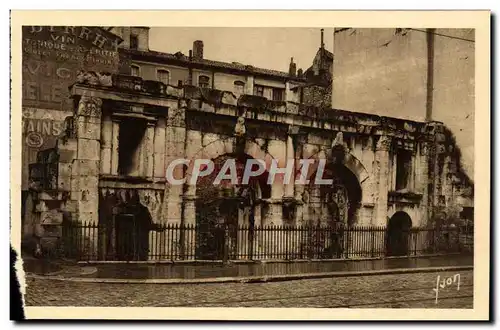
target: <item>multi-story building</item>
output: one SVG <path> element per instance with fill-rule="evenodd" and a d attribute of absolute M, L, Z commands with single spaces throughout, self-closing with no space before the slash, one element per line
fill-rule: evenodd
<path fill-rule="evenodd" d="M 156 258 L 148 251 L 184 249 L 186 245 L 198 246 L 202 236 L 184 237 L 174 235 L 159 241 L 150 239 L 149 232 L 161 224 L 192 226 L 238 225 L 253 228 L 261 226 L 338 225 L 387 226 L 390 235 L 399 235 L 410 228 L 431 225 L 437 204 L 428 201 L 440 201 L 445 191 L 462 191 L 472 185 L 459 166 L 455 144 L 448 130 L 439 122 L 421 122 L 330 108 L 331 78 L 333 56 L 321 44 L 311 67 L 302 73 L 291 60 L 289 72 L 280 72 L 237 63 L 226 63 L 204 59 L 203 41 L 195 41 L 189 54 L 156 52 L 148 49 L 148 28 L 140 27 L 112 29 L 121 40 L 121 72 L 126 72 L 124 62 L 130 71 L 126 74 L 100 75 L 90 72 L 79 72 L 70 88 L 73 111 L 54 147 L 41 152 L 32 167 L 23 234 L 27 240 L 35 235 L 44 244 L 58 243 L 65 234 L 61 222 L 82 222 L 96 226 L 80 232 L 86 244 L 82 251 L 90 258 L 122 258 L 132 248 L 139 259 Z M 194 160 L 199 158 L 210 159 L 218 166 L 228 159 L 234 159 L 239 168 L 247 159 L 263 159 L 268 165 L 275 159 L 281 167 L 289 160 L 310 159 L 327 161 L 323 177 L 334 181 L 329 185 L 286 183 L 278 180 L 268 183 L 269 169 L 247 185 L 228 183 L 219 186 L 211 184 L 213 177 L 206 177 L 193 184 L 174 185 L 166 179 L 166 169 L 176 159 Z M 239 243 L 251 239 L 256 251 L 273 242 L 273 236 L 230 237 Z M 439 192 L 429 185 L 441 176 Z M 177 166 L 177 178 L 186 176 L 185 170 Z M 314 166 L 307 176 L 312 180 L 318 173 Z M 246 244 L 234 245 L 237 250 L 243 248 Z M 89 237 L 92 228 L 99 233 Z"/>

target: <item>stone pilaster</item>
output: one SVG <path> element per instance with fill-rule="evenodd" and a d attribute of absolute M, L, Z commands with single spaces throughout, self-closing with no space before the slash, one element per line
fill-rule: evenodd
<path fill-rule="evenodd" d="M 119 159 L 118 154 L 118 150 L 119 138 L 120 130 L 119 121 L 115 120 L 112 120 L 112 134 L 111 155 L 111 174 L 114 175 L 118 175 Z"/>
<path fill-rule="evenodd" d="M 254 231 L 254 235 L 253 252 L 254 256 L 260 255 L 260 254 L 262 250 L 262 246 L 264 243 L 264 236 L 263 231 L 259 230 L 255 230 L 257 231 Z M 259 203 L 254 206 L 254 227 L 259 229 L 262 225 L 262 205 L 263 204 Z"/>
<path fill-rule="evenodd" d="M 196 196 L 193 194 L 189 194 L 191 195 L 184 195 L 183 198 L 183 208 L 184 224 L 187 225 L 191 226 L 196 224 L 196 208 L 195 204 L 196 200 Z"/>
<path fill-rule="evenodd" d="M 294 150 L 293 137 L 290 135 L 287 136 L 286 147 L 286 161 L 289 162 L 294 161 L 295 163 L 295 154 Z M 289 181 L 285 182 L 284 195 L 285 198 L 293 198 L 294 196 L 294 183 L 295 181 L 293 173 Z"/>
<path fill-rule="evenodd" d="M 282 203 L 282 201 L 280 200 L 272 200 L 270 204 L 269 205 L 269 209 L 268 220 L 265 222 L 271 224 L 269 225 L 279 226 L 283 225 Z"/>
<path fill-rule="evenodd" d="M 287 161 L 287 145 L 285 141 L 279 140 L 269 140 L 268 151 L 269 153 L 274 156 L 277 163 L 277 169 L 284 169 L 286 165 Z M 284 174 L 276 173 L 273 180 L 271 188 L 271 198 L 274 200 L 280 200 L 284 197 L 285 191 L 285 187 L 283 179 L 285 175 Z"/>
<path fill-rule="evenodd" d="M 112 144 L 113 130 L 111 118 L 108 114 L 102 117 L 101 134 L 101 149 L 100 170 L 101 174 L 111 174 L 112 156 Z"/>
<path fill-rule="evenodd" d="M 100 142 L 101 134 L 101 112 L 102 100 L 98 98 L 92 97 L 82 96 L 79 101 L 75 114 L 77 149 L 76 157 L 72 169 L 71 192 L 71 198 L 76 200 L 76 207 L 79 221 L 89 224 L 97 224 L 99 220 L 98 215 L 98 204 L 99 200 L 98 191 L 99 174 L 100 168 L 101 146 Z M 96 259 L 98 256 L 97 246 L 98 242 L 98 236 L 97 232 L 91 232 L 90 236 L 89 231 L 83 230 L 81 238 L 82 239 L 81 246 L 83 254 L 90 259 Z"/>
<path fill-rule="evenodd" d="M 301 183 L 295 185 L 295 180 L 300 179 L 301 167 L 300 159 L 303 158 L 303 144 L 300 140 L 298 136 L 295 136 L 296 151 L 295 156 L 295 172 L 296 174 L 294 180 L 294 197 L 296 202 L 295 223 L 297 226 L 304 225 L 304 193 L 305 185 Z"/>
<path fill-rule="evenodd" d="M 154 140 L 153 168 L 153 176 L 158 179 L 165 179 L 165 151 L 166 145 L 165 147 L 166 137 L 166 122 L 165 118 L 159 118 L 155 129 Z"/>
<path fill-rule="evenodd" d="M 169 164 L 176 159 L 185 158 L 184 154 L 185 150 L 184 146 L 186 137 L 185 118 L 185 112 L 183 108 L 177 109 L 169 109 L 165 131 L 166 135 L 165 142 L 165 168 L 168 168 Z M 172 224 L 181 224 L 182 220 L 182 198 L 183 186 L 172 184 L 167 182 L 165 195 L 167 206 L 165 219 Z M 174 168 L 174 178 L 181 179 L 183 171 L 181 165 L 179 165 Z"/>
<path fill-rule="evenodd" d="M 180 158 L 184 158 L 184 145 L 186 137 L 185 118 L 185 112 L 183 108 L 170 108 L 168 114 L 164 129 L 165 135 L 164 144 L 165 148 L 163 152 L 164 156 L 164 164 L 166 170 L 170 163 L 175 160 Z M 163 221 L 171 225 L 182 225 L 182 198 L 183 184 L 174 184 L 167 182 L 165 186 L 165 207 Z M 183 235 L 179 232 L 175 232 L 170 241 L 164 249 L 169 253 L 180 255 L 184 253 L 186 244 Z M 177 165 L 172 173 L 175 179 L 181 179 L 183 171 L 182 165 Z M 157 164 L 161 164 L 162 160 L 157 160 Z M 155 168 L 155 174 L 161 170 Z M 160 157 L 161 153 L 156 155 L 156 157 Z M 160 135 L 161 130 L 156 134 Z M 156 147 L 160 148 L 161 143 Z"/>
<path fill-rule="evenodd" d="M 183 222 L 188 225 L 196 225 L 196 185 L 190 183 L 190 177 L 187 177 L 188 181 L 186 183 L 184 187 L 183 206 Z M 184 145 L 186 158 L 192 162 L 194 162 L 195 158 L 202 147 L 202 137 L 201 132 L 197 131 L 192 131 L 190 130 L 186 132 L 186 140 Z M 201 154 L 197 157 L 204 157 Z"/>
<path fill-rule="evenodd" d="M 375 178 L 376 182 L 375 189 L 375 225 L 380 226 L 385 226 L 387 223 L 388 183 L 389 157 L 389 153 L 392 143 L 392 138 L 388 136 L 380 136 L 376 146 L 375 157 Z"/>
<path fill-rule="evenodd" d="M 426 142 L 421 142 L 418 146 L 417 160 L 416 176 L 417 174 L 416 187 L 416 192 L 422 194 L 421 211 L 421 225 L 429 225 L 428 212 L 428 196 L 429 192 L 428 187 L 428 164 L 429 144 Z"/>
<path fill-rule="evenodd" d="M 153 177 L 154 165 L 154 159 L 153 161 L 154 153 L 154 144 L 155 126 L 155 122 L 148 122 L 146 130 L 145 138 L 145 142 L 143 147 L 142 152 L 144 163 L 144 173 L 146 177 L 151 178 Z"/>
<path fill-rule="evenodd" d="M 390 182 L 388 186 L 388 190 L 395 190 L 397 177 L 396 178 L 397 170 L 397 158 L 396 153 L 389 153 L 390 161 L 389 172 L 389 176 Z"/>
<path fill-rule="evenodd" d="M 443 124 L 439 122 L 429 122 L 426 127 L 427 139 L 426 143 L 427 145 L 427 161 L 428 171 L 427 175 L 429 188 L 427 192 L 427 215 L 428 221 L 433 218 L 435 209 L 439 203 L 439 197 L 441 189 L 441 177 L 439 169 L 440 167 L 440 154 L 444 151 L 442 143 L 444 142 L 445 137 L 443 133 Z"/>

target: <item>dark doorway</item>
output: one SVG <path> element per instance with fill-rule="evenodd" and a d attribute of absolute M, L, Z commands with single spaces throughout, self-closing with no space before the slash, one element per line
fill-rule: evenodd
<path fill-rule="evenodd" d="M 212 201 L 206 203 L 198 202 L 196 208 L 197 208 L 196 255 L 196 259 L 207 260 L 221 260 L 224 258 L 225 248 L 226 223 L 217 220 L 220 216 L 217 203 Z"/>
<path fill-rule="evenodd" d="M 387 226 L 386 239 L 386 250 L 387 256 L 403 256 L 408 254 L 409 238 L 411 228 L 412 224 L 410 216 L 406 213 L 402 211 L 397 211 L 391 218 Z"/>
<path fill-rule="evenodd" d="M 130 214 L 121 214 L 115 216 L 116 244 L 116 258 L 119 260 L 134 260 L 135 258 L 137 247 L 136 249 L 137 242 L 136 223 L 134 215 Z"/>
<path fill-rule="evenodd" d="M 114 227 L 115 229 L 115 255 L 117 260 L 133 261 L 142 260 L 148 260 L 149 248 L 149 233 L 152 228 L 152 222 L 149 215 L 145 207 L 141 208 L 138 208 L 135 213 L 130 212 L 115 215 Z"/>

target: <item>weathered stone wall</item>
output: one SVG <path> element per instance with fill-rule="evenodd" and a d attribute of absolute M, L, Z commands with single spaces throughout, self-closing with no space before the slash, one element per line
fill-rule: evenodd
<path fill-rule="evenodd" d="M 456 137 L 456 143 L 460 146 L 463 156 L 463 165 L 466 172 L 472 178 L 474 174 L 474 150 L 475 84 L 475 43 L 457 39 L 436 36 L 434 40 L 434 60 L 433 119 L 442 122 L 452 130 Z M 475 36 L 474 29 L 435 29 L 437 33 L 465 39 L 474 40 Z"/>
<path fill-rule="evenodd" d="M 304 104 L 313 105 L 319 107 L 331 108 L 332 89 L 331 85 L 326 87 L 314 85 L 309 86 L 304 86 L 302 91 L 303 95 L 303 100 L 302 98 Z"/>
<path fill-rule="evenodd" d="M 273 159 L 278 161 L 278 167 L 284 167 L 288 159 L 324 159 L 333 164 L 341 164 L 342 178 L 353 177 L 356 185 L 347 188 L 347 196 L 354 207 L 341 212 L 349 216 L 341 218 L 353 225 L 386 226 L 389 218 L 397 211 L 404 211 L 410 216 L 413 226 L 427 225 L 429 207 L 433 208 L 441 199 L 454 193 L 450 189 L 451 159 L 459 159 L 449 147 L 454 144 L 440 123 L 426 124 L 318 108 L 299 106 L 290 102 L 274 102 L 248 95 L 238 99 L 231 93 L 215 90 L 205 93 L 192 86 L 181 88 L 169 87 L 151 92 L 141 89 L 140 95 L 123 87 L 112 93 L 95 86 L 75 85 L 72 92 L 79 101 L 74 118 L 74 138 L 66 140 L 59 145 L 59 153 L 68 152 L 60 161 L 60 191 L 70 191 L 69 198 L 58 198 L 64 205 L 56 207 L 73 219 L 97 224 L 110 217 L 99 211 L 112 207 L 107 198 L 114 195 L 125 201 L 135 194 L 150 213 L 153 223 L 197 225 L 197 203 L 204 187 L 189 184 L 190 168 L 175 167 L 174 178 L 188 177 L 188 183 L 181 185 L 169 184 L 164 179 L 166 167 L 175 159 L 215 159 L 225 156 L 233 157 L 237 151 L 255 159 L 262 159 L 269 166 Z M 312 224 L 329 225 L 332 219 L 320 189 L 297 184 L 286 184 L 278 180 L 273 182 L 266 196 L 260 195 L 261 203 L 255 210 L 257 224 L 278 226 Z M 120 134 L 120 117 L 133 115 L 149 122 L 137 153 L 140 157 L 140 169 L 133 178 L 118 174 L 118 142 Z M 406 189 L 395 191 L 395 153 L 402 146 L 412 146 L 411 183 Z M 170 248 L 179 249 L 182 237 L 172 237 L 173 243 Z M 120 112 L 131 97 L 135 100 L 127 109 L 136 113 Z M 238 118 L 244 120 L 242 136 L 236 129 Z M 291 206 L 295 206 L 295 214 L 290 218 L 285 218 Z M 193 250 L 195 241 L 183 241 Z M 429 185 L 429 173 L 441 173 L 430 176 L 436 181 Z M 315 172 L 313 168 L 307 178 L 312 179 Z M 448 155 L 444 158 L 434 157 L 438 154 Z M 239 224 L 246 224 L 243 216 Z"/>
<path fill-rule="evenodd" d="M 435 29 L 433 41 L 433 63 L 432 78 L 428 77 L 428 46 L 426 29 L 365 29 L 354 28 L 335 33 L 334 40 L 335 57 L 334 62 L 333 108 L 350 110 L 421 121 L 426 118 L 427 97 L 430 87 L 432 114 L 432 119 L 445 123 L 452 129 L 464 155 L 464 166 L 469 176 L 473 177 L 474 149 L 474 91 L 475 85 L 474 62 L 475 56 L 474 29 Z"/>
<path fill-rule="evenodd" d="M 23 44 L 22 65 L 22 85 L 23 129 L 22 162 L 22 190 L 28 190 L 28 165 L 36 161 L 36 155 L 38 151 L 54 147 L 58 136 L 62 133 L 65 118 L 73 114 L 72 109 L 73 105 L 67 88 L 77 80 L 79 70 L 93 70 L 97 72 L 103 71 L 114 73 L 118 71 L 120 59 L 116 48 L 120 42 L 118 37 L 98 27 L 73 26 L 24 26 L 22 33 Z"/>
<path fill-rule="evenodd" d="M 133 35 L 137 36 L 138 42 L 138 49 L 145 51 L 149 50 L 149 27 L 123 27 L 113 27 L 110 31 L 124 40 L 119 46 L 125 48 L 130 48 L 130 36 Z"/>
<path fill-rule="evenodd" d="M 416 120 L 425 120 L 427 90 L 426 86 L 427 78 L 427 55 L 426 34 L 418 31 L 409 31 L 405 34 L 396 34 L 394 28 L 381 29 L 353 28 L 335 34 L 334 39 L 335 55 L 334 59 L 333 108 L 342 109 L 351 109 L 358 112 L 377 114 L 392 117 Z"/>

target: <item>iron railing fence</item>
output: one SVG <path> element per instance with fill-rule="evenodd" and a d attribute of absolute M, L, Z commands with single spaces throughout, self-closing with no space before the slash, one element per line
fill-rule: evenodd
<path fill-rule="evenodd" d="M 60 251 L 66 257 L 82 260 L 123 260 L 128 261 L 151 260 L 260 260 L 279 259 L 283 260 L 312 259 L 328 259 L 379 258 L 391 256 L 415 256 L 429 254 L 471 252 L 473 248 L 473 229 L 457 227 L 439 228 L 414 228 L 389 235 L 386 227 L 362 226 L 347 227 L 341 226 L 334 227 L 314 226 L 289 226 L 187 225 L 171 224 L 155 225 L 154 229 L 135 227 L 128 231 L 118 231 L 110 226 L 87 223 L 73 223 L 63 225 Z"/>

